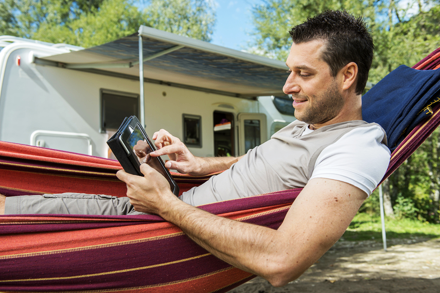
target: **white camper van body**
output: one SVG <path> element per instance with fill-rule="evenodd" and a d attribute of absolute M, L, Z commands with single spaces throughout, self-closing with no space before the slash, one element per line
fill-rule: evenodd
<path fill-rule="evenodd" d="M 36 59 L 83 49 L 67 45 L 56 45 L 9 37 L 0 37 L 0 77 L 0 140 L 24 144 L 28 144 L 103 157 L 109 157 L 109 151 L 106 142 L 115 129 L 102 129 L 103 109 L 103 96 L 107 94 L 119 96 L 129 99 L 140 99 L 139 79 L 99 74 L 36 63 Z M 147 132 L 151 137 L 158 129 L 165 129 L 182 140 L 186 137 L 186 118 L 195 118 L 198 124 L 197 144 L 189 144 L 189 149 L 197 156 L 218 156 L 219 133 L 224 130 L 213 131 L 218 123 L 214 120 L 215 115 L 226 115 L 232 123 L 231 149 L 219 155 L 243 155 L 249 147 L 246 142 L 250 138 L 245 132 L 253 122 L 258 122 L 260 127 L 258 144 L 268 139 L 275 131 L 294 120 L 293 116 L 279 113 L 272 102 L 273 96 L 264 96 L 252 99 L 248 98 L 239 98 L 219 93 L 189 88 L 178 87 L 167 84 L 144 82 L 145 122 Z"/>

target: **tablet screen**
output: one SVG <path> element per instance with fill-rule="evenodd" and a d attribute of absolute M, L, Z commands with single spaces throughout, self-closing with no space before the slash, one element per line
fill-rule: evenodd
<path fill-rule="evenodd" d="M 133 130 L 127 140 L 128 145 L 130 146 L 136 156 L 137 160 L 138 160 L 139 164 L 145 163 L 149 165 L 160 173 L 166 178 L 168 179 L 168 176 L 166 174 L 157 157 L 152 157 L 148 154 L 153 151 L 149 143 L 145 137 L 140 129 L 136 126 Z M 172 187 L 171 183 L 170 184 Z"/>

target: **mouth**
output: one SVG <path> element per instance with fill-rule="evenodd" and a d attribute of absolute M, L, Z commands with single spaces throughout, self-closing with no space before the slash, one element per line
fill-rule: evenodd
<path fill-rule="evenodd" d="M 293 102 L 292 104 L 294 108 L 297 106 L 301 106 L 299 105 L 303 104 L 309 100 L 307 98 L 303 98 L 297 97 L 299 98 L 293 97 Z"/>

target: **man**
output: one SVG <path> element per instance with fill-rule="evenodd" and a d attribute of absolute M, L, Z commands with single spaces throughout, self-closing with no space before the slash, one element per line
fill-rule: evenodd
<path fill-rule="evenodd" d="M 356 19 L 345 12 L 328 11 L 292 29 L 291 34 L 293 42 L 287 62 L 290 73 L 283 90 L 292 96 L 295 115 L 298 120 L 276 133 L 270 140 L 239 158 L 195 158 L 180 140 L 163 130 L 152 135 L 158 148 L 153 156 L 169 155 L 171 159 L 166 166 L 188 174 L 206 174 L 216 171 L 229 169 L 204 184 L 183 194 L 180 200 L 172 194 L 165 178 L 145 163 L 140 168 L 145 177 L 130 175 L 123 171 L 117 173 L 118 178 L 127 183 L 127 195 L 132 206 L 138 212 L 154 213 L 180 227 L 190 238 L 216 256 L 234 266 L 265 278 L 274 286 L 281 286 L 298 277 L 330 248 L 344 232 L 362 203 L 373 190 L 385 173 L 389 160 L 389 151 L 382 143 L 386 137 L 380 126 L 362 121 L 361 108 L 361 95 L 366 83 L 372 58 L 373 43 L 361 19 Z M 288 212 L 284 221 L 277 230 L 222 218 L 196 208 L 195 205 L 298 187 L 305 187 Z M 23 202 L 17 203 L 14 197 L 6 201 L 6 213 L 12 213 L 7 209 L 17 210 L 13 206 L 23 206 Z M 45 201 L 38 200 L 38 205 Z"/>

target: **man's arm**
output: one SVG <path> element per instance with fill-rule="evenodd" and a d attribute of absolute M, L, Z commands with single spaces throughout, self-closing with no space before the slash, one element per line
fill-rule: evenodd
<path fill-rule="evenodd" d="M 244 156 L 238 157 L 219 157 L 203 158 L 194 156 L 178 138 L 173 136 L 167 131 L 163 129 L 153 134 L 153 139 L 158 150 L 149 154 L 156 156 L 169 155 L 170 161 L 166 162 L 165 166 L 170 169 L 174 169 L 181 173 L 184 173 L 192 175 L 205 175 L 216 172 L 225 170 L 242 158 Z"/>
<path fill-rule="evenodd" d="M 281 286 L 297 278 L 323 255 L 342 235 L 366 197 L 366 193 L 349 184 L 334 180 L 324 179 L 314 179 L 310 181 L 292 205 L 281 226 L 277 230 L 220 217 L 214 215 L 183 203 L 170 192 L 166 181 L 161 179 L 156 171 L 144 165 L 140 168 L 146 177 L 133 176 L 122 171 L 118 172 L 118 177 L 127 183 L 128 190 L 127 195 L 137 211 L 155 213 L 178 226 L 197 243 L 219 258 L 234 266 L 265 278 L 274 286 Z"/>

